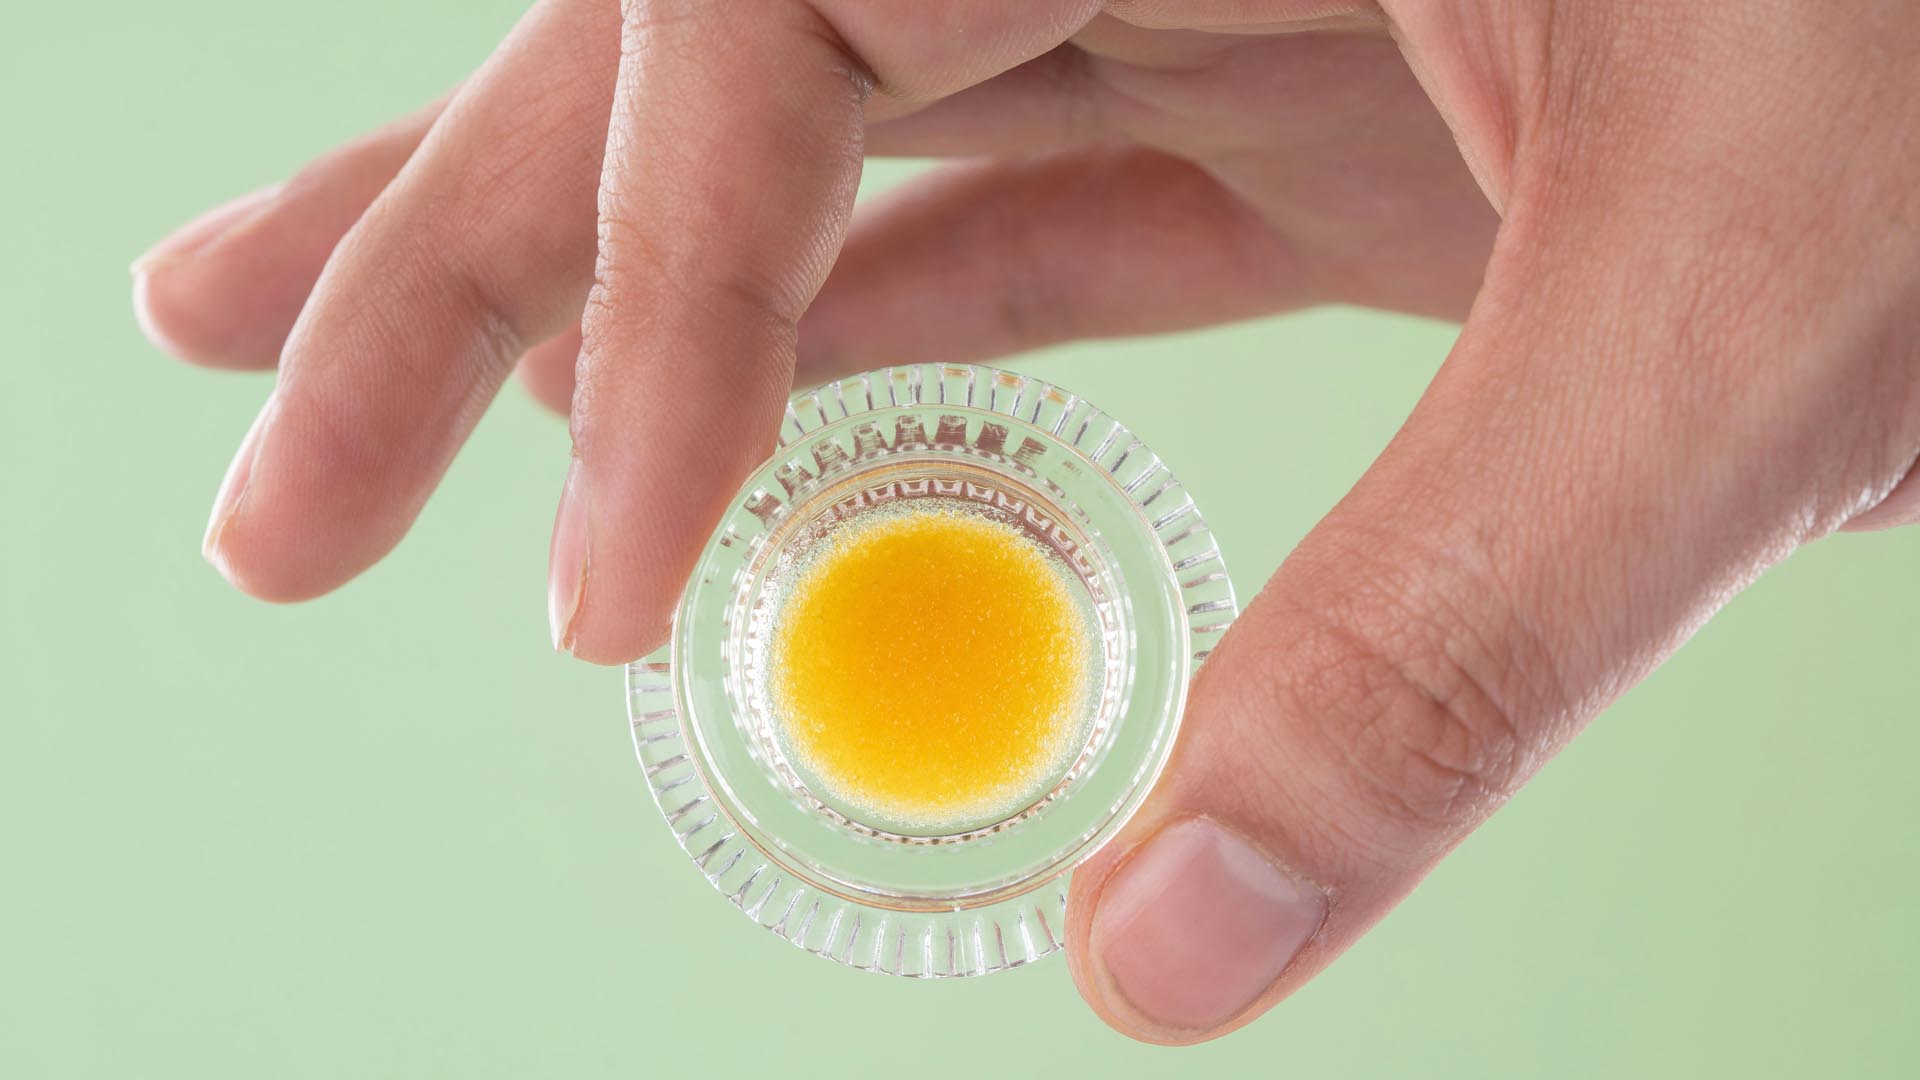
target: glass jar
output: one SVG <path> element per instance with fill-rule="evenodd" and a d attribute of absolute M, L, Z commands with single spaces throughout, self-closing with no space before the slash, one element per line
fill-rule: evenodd
<path fill-rule="evenodd" d="M 746 481 L 703 552 L 677 609 L 670 644 L 627 669 L 631 727 L 644 775 L 669 826 L 700 871 L 747 917 L 810 952 L 862 969 L 922 978 L 985 974 L 1029 963 L 1061 950 L 1069 873 L 1121 829 L 1160 775 L 1178 732 L 1190 678 L 1238 611 L 1218 546 L 1189 495 L 1163 462 L 1121 424 L 1070 392 L 1033 377 L 972 365 L 914 365 L 881 369 L 796 395 L 788 405 L 775 454 Z M 961 508 L 1017 530 L 1057 562 L 1091 633 L 1090 688 L 1074 749 L 1032 799 L 984 816 L 934 827 L 886 818 L 838 798 L 794 761 L 771 714 L 771 621 L 810 553 L 862 519 L 920 505 Z"/>

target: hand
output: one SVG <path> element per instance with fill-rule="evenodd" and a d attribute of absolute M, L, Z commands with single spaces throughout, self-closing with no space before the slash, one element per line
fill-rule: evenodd
<path fill-rule="evenodd" d="M 964 0 L 907 8 L 842 0 L 704 4 L 543 0 L 451 100 L 323 157 L 287 184 L 209 214 L 136 266 L 138 306 L 154 340 L 195 362 L 281 371 L 219 494 L 205 550 L 235 585 L 270 600 L 304 599 L 340 585 L 392 548 L 514 362 L 537 397 L 571 409 L 575 449 L 555 527 L 551 607 L 556 644 L 594 662 L 624 662 L 657 645 L 701 541 L 742 477 L 769 449 L 788 386 L 899 359 L 966 361 L 1066 338 L 1162 331 L 1334 300 L 1466 318 L 1453 353 L 1396 439 L 1248 608 L 1198 678 L 1174 767 L 1123 837 L 1075 876 L 1069 942 L 1076 980 L 1104 1019 L 1139 1038 L 1185 1043 L 1229 1031 L 1282 999 L 1352 943 L 1582 725 L 1768 565 L 1831 530 L 1920 521 L 1920 482 L 1901 483 L 1920 452 L 1920 150 L 1911 110 L 1920 96 L 1920 10 L 1909 4 L 1427 1 L 1219 0 Z M 968 157 L 847 221 L 865 153 Z M 769 433 L 762 445 L 706 445 L 722 422 Z"/>

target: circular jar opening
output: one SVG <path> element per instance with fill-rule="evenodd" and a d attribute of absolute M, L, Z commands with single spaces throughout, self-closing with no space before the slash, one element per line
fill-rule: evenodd
<path fill-rule="evenodd" d="M 1162 461 L 1125 427 L 1074 395 L 1040 380 L 973 365 L 917 365 L 872 371 L 793 398 L 774 454 L 743 486 L 702 554 L 677 611 L 670 645 L 627 669 L 634 741 L 653 795 L 681 844 L 701 870 L 746 915 L 790 941 L 851 966 L 920 977 L 980 974 L 1030 962 L 1060 949 L 1068 873 L 1120 829 L 1157 779 L 1177 734 L 1190 676 L 1238 610 L 1223 562 L 1196 506 Z"/>
<path fill-rule="evenodd" d="M 1106 544 L 1079 527 L 1077 508 L 1063 492 L 1040 493 L 1001 462 L 911 448 L 818 489 L 770 534 L 739 596 L 743 611 L 733 622 L 738 683 L 733 692 L 763 756 L 800 801 L 851 829 L 900 843 L 964 842 L 982 838 L 1033 816 L 1066 791 L 1096 755 L 1123 704 L 1132 628 Z"/>

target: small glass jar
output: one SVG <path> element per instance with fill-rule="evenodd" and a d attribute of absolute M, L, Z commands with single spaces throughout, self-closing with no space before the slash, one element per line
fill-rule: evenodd
<path fill-rule="evenodd" d="M 1036 961 L 1062 948 L 1068 875 L 1121 828 L 1157 780 L 1177 735 L 1191 675 L 1238 612 L 1235 596 L 1215 540 L 1188 494 L 1164 463 L 1122 425 L 1077 396 L 1036 378 L 980 366 L 927 364 L 880 369 L 794 396 L 786 412 L 775 454 L 747 480 L 705 549 L 679 605 L 669 645 L 627 668 L 631 726 L 644 775 L 669 826 L 701 872 L 747 917 L 811 952 L 862 969 L 922 978 L 986 974 Z M 1075 746 L 1033 799 L 984 817 L 935 827 L 887 819 L 840 800 L 795 764 L 770 713 L 771 621 L 809 553 L 867 516 L 917 506 L 959 507 L 1017 530 L 1057 562 L 1093 639 L 1087 707 Z"/>

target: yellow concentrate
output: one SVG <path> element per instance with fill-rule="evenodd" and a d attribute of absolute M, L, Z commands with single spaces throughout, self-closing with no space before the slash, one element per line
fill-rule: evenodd
<path fill-rule="evenodd" d="M 1062 566 L 1037 543 L 1011 526 L 958 510 L 919 509 L 872 518 L 846 527 L 801 573 L 777 616 L 771 653 L 773 710 L 789 752 L 839 800 L 899 822 L 932 827 L 1017 810 L 1044 793 L 1043 784 L 1069 762 L 1087 699 L 1088 633 Z"/>

